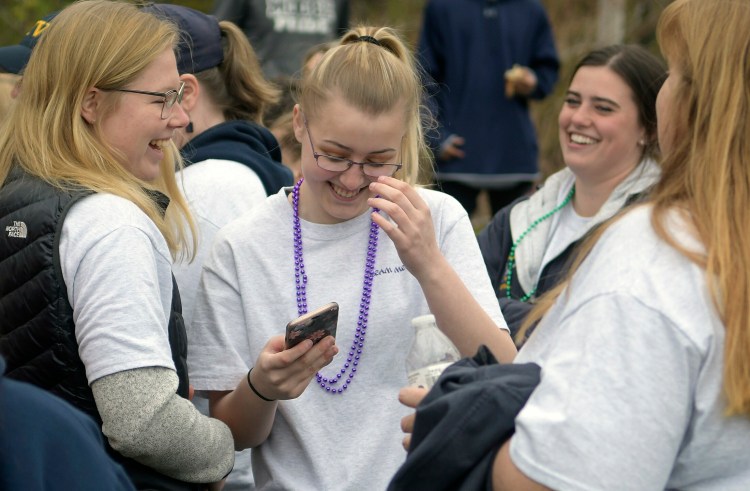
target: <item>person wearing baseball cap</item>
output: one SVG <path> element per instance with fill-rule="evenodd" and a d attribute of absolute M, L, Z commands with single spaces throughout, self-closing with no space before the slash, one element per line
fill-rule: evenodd
<path fill-rule="evenodd" d="M 186 328 L 191 329 L 193 310 L 203 262 L 209 255 L 214 237 L 220 228 L 282 188 L 293 184 L 292 172 L 282 164 L 279 144 L 271 132 L 262 125 L 264 112 L 278 100 L 279 90 L 265 78 L 255 53 L 244 33 L 234 24 L 183 6 L 167 4 L 149 4 L 144 9 L 177 25 L 180 31 L 180 42 L 176 50 L 177 66 L 181 80 L 185 85 L 181 106 L 191 120 L 187 127 L 176 130 L 175 140 L 183 155 L 185 168 L 178 172 L 177 181 L 183 192 L 198 226 L 198 241 L 194 261 L 175 261 L 173 271 L 180 291 Z M 226 480 L 225 490 L 250 490 L 255 488 L 248 449 L 236 454 L 234 469 Z M 192 401 L 204 414 L 208 414 L 208 400 L 197 394 Z M 199 359 L 189 368 L 202 372 L 206 368 L 204 359 Z"/>
<path fill-rule="evenodd" d="M 33 49 L 42 33 L 46 30 L 50 23 L 59 12 L 55 11 L 36 21 L 32 27 L 26 34 L 19 44 L 15 45 L 0 47 L 0 71 L 15 74 L 21 74 L 31 55 Z"/>

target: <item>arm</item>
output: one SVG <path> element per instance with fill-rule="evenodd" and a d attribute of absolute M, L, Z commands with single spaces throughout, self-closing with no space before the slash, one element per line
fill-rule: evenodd
<path fill-rule="evenodd" d="M 511 461 L 509 448 L 512 437 L 503 444 L 494 460 L 492 472 L 492 491 L 547 491 L 551 489 L 529 478 L 518 469 Z"/>
<path fill-rule="evenodd" d="M 314 345 L 308 340 L 288 350 L 284 350 L 284 335 L 273 336 L 257 355 L 249 349 L 248 332 L 253 326 L 242 299 L 240 283 L 237 274 L 239 261 L 231 239 L 221 231 L 214 242 L 210 257 L 204 265 L 197 294 L 193 322 L 189 330 L 191 376 L 198 390 L 208 392 L 211 415 L 222 420 L 230 427 L 238 450 L 259 445 L 265 441 L 271 430 L 279 400 L 294 399 L 302 393 L 319 370 L 329 363 L 338 351 L 331 336 Z M 251 366 L 250 379 L 257 392 L 270 401 L 264 400 L 251 390 L 247 375 Z"/>
<path fill-rule="evenodd" d="M 61 267 L 74 317 L 76 341 L 103 425 L 102 430 L 116 450 L 171 477 L 199 482 L 219 481 L 232 467 L 233 451 L 231 436 L 222 423 L 201 416 L 188 401 L 175 394 L 178 383 L 169 343 L 167 320 L 173 298 L 169 251 L 161 235 L 152 222 L 129 201 L 110 195 L 101 194 L 88 197 L 73 205 L 63 225 L 60 246 Z"/>
<path fill-rule="evenodd" d="M 370 190 L 382 197 L 369 199 L 369 204 L 386 212 L 394 220 L 395 225 L 379 214 L 373 213 L 373 219 L 393 241 L 405 266 L 419 282 L 431 311 L 435 316 L 440 328 L 453 342 L 464 356 L 472 356 L 481 344 L 487 345 L 500 362 L 509 362 L 514 358 L 516 350 L 508 332 L 498 326 L 477 301 L 442 253 L 436 241 L 431 214 L 428 206 L 413 187 L 397 179 L 382 177 L 370 185 Z"/>
<path fill-rule="evenodd" d="M 235 439 L 235 446 L 237 450 L 258 446 L 268 438 L 272 427 L 278 405 L 278 400 L 286 400 L 298 397 L 303 393 L 316 373 L 330 362 L 338 351 L 334 338 L 330 336 L 313 345 L 311 340 L 306 340 L 288 350 L 284 350 L 284 336 L 276 336 L 270 340 L 264 348 L 251 372 L 239 382 L 233 391 L 223 392 L 215 391 L 209 392 L 211 415 L 224 421 L 230 428 Z M 250 382 L 255 390 L 251 389 Z"/>
<path fill-rule="evenodd" d="M 102 421 L 102 430 L 113 448 L 120 453 L 171 477 L 189 482 L 207 483 L 219 481 L 231 471 L 234 463 L 232 436 L 226 425 L 219 421 L 202 415 L 189 401 L 180 397 L 175 393 L 178 383 L 177 375 L 172 369 L 152 367 L 125 371 L 106 376 L 95 381 L 91 386 Z"/>

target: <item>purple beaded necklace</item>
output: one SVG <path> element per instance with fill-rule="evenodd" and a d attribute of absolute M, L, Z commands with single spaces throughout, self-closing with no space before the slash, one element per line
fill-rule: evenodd
<path fill-rule="evenodd" d="M 359 309 L 359 316 L 353 342 L 345 363 L 334 377 L 324 377 L 319 371 L 316 376 L 319 386 L 327 392 L 333 394 L 340 394 L 345 391 L 354 378 L 363 348 L 367 326 L 377 249 L 379 226 L 371 220 L 366 260 L 364 274 L 363 289 Z M 305 269 L 303 254 L 302 238 L 299 214 L 299 200 L 300 186 L 305 179 L 301 178 L 295 185 L 292 192 L 295 277 L 298 315 L 307 313 L 306 287 L 308 280 Z M 372 208 L 376 213 L 380 210 L 376 208 Z M 347 377 L 346 373 L 348 368 L 350 370 Z M 343 379 L 341 386 L 337 384 Z"/>

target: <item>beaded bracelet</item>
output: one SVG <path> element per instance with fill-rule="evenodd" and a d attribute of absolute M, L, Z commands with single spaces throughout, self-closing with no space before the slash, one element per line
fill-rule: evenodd
<path fill-rule="evenodd" d="M 253 385 L 250 378 L 250 373 L 251 373 L 253 368 L 252 368 L 248 371 L 247 376 L 247 381 L 250 388 L 255 394 L 257 396 L 261 399 L 267 402 L 273 402 L 276 400 L 267 398 L 260 394 L 257 390 Z"/>

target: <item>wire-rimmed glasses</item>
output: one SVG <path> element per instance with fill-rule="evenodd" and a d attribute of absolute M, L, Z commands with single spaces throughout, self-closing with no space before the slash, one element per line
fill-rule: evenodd
<path fill-rule="evenodd" d="M 358 162 L 347 158 L 329 155 L 316 152 L 309 129 L 306 118 L 303 113 L 303 120 L 308 136 L 316 163 L 321 169 L 334 172 L 343 172 L 349 169 L 353 165 L 357 165 L 361 167 L 364 174 L 369 177 L 392 176 L 402 167 L 401 163 L 360 162 Z"/>
<path fill-rule="evenodd" d="M 157 92 L 128 89 L 101 89 L 104 90 L 115 91 L 131 93 L 161 97 L 163 98 L 163 102 L 161 114 L 161 119 L 168 119 L 176 102 L 177 103 L 181 103 L 183 97 L 185 82 L 181 81 L 178 89 L 172 89 L 166 92 Z"/>

